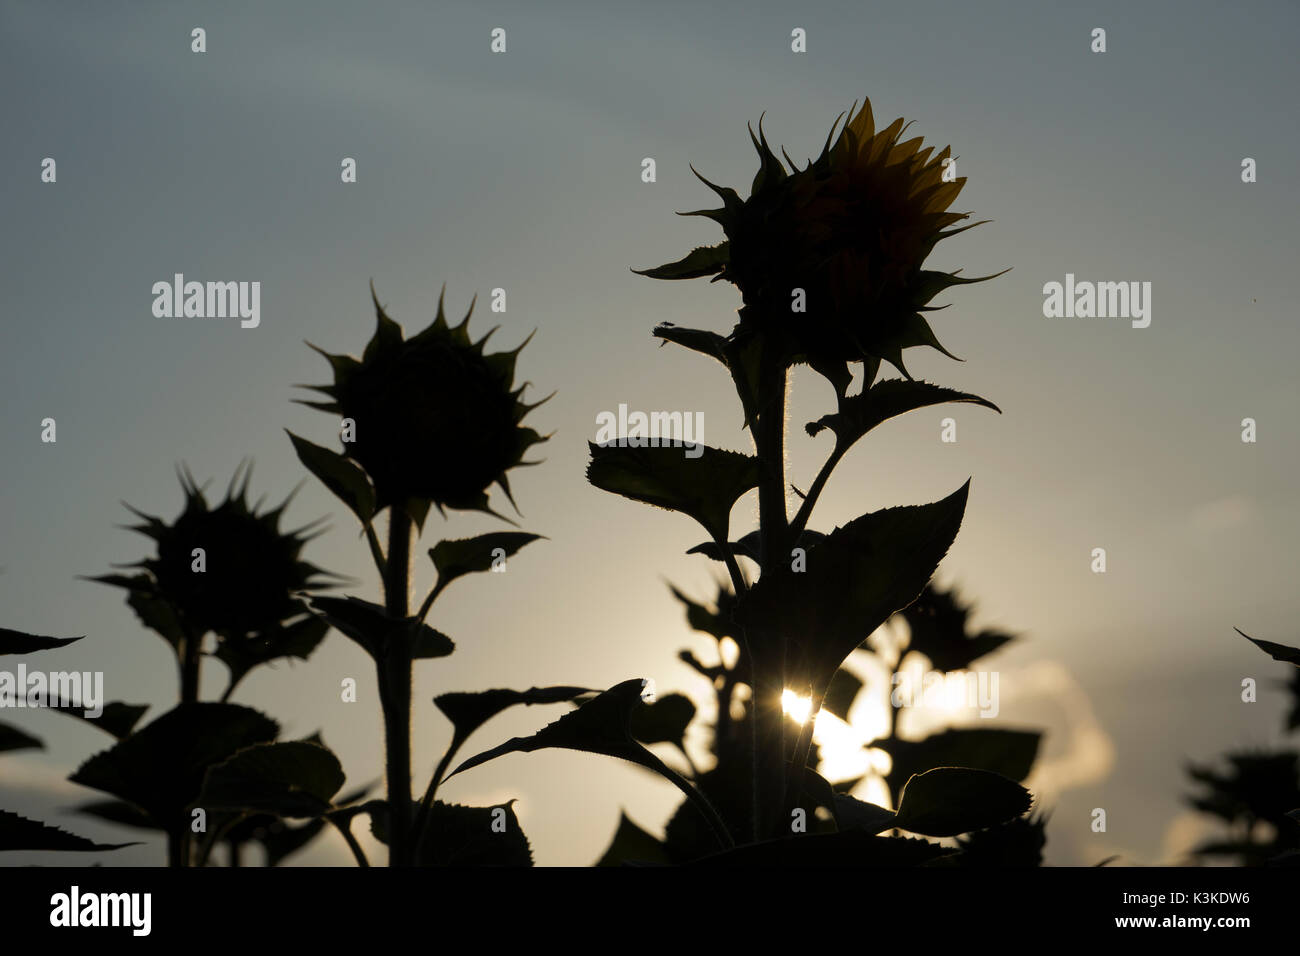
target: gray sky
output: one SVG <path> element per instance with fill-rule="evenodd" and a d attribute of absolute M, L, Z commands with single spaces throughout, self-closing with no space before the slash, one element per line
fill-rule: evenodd
<path fill-rule="evenodd" d="M 648 332 L 660 320 L 727 331 L 740 301 L 731 285 L 657 282 L 631 274 L 721 238 L 712 222 L 672 215 L 713 202 L 687 165 L 746 194 L 756 163 L 744 125 L 766 112 L 767 138 L 800 160 L 817 152 L 835 116 L 866 94 L 881 125 L 903 114 L 930 146 L 951 144 L 967 184 L 955 207 L 995 221 L 942 245 L 931 262 L 974 275 L 1014 267 L 995 282 L 954 290 L 932 324 L 963 364 L 914 350 L 912 374 L 985 395 L 1005 411 L 933 409 L 885 425 L 844 461 L 813 520 L 824 531 L 868 509 L 937 500 L 973 476 L 966 523 L 940 574 L 979 601 L 981 623 L 1023 633 L 1023 643 L 995 658 L 1005 700 L 998 724 L 1048 726 L 1049 862 L 1090 863 L 1117 851 L 1133 862 L 1160 862 L 1195 836 L 1196 821 L 1181 816 L 1182 764 L 1236 745 L 1276 743 L 1282 701 L 1268 683 L 1280 670 L 1231 631 L 1294 643 L 1299 392 L 1294 298 L 1297 134 L 1290 45 L 1300 19 L 1293 4 L 806 3 L 680 4 L 46 4 L 0 3 L 0 80 L 5 91 L 0 366 L 5 498 L 0 514 L 0 625 L 87 640 L 29 660 L 30 667 L 104 670 L 108 697 L 167 706 L 177 692 L 170 654 L 109 588 L 76 579 L 146 555 L 148 540 L 126 531 L 122 500 L 171 520 L 181 507 L 176 462 L 220 490 L 241 458 L 255 459 L 252 491 L 277 501 L 305 476 L 282 429 L 327 444 L 335 430 L 327 417 L 289 402 L 328 368 L 302 341 L 357 354 L 373 328 L 367 280 L 410 333 L 427 325 L 444 281 L 450 313 L 503 286 L 509 312 L 474 322 L 501 348 L 538 329 L 519 373 L 556 397 L 529 421 L 555 431 L 544 464 L 513 480 L 525 528 L 546 535 L 499 574 L 457 584 L 434 613 L 459 650 L 416 674 L 415 768 L 427 775 L 448 736 L 430 700 L 438 691 L 570 682 L 604 687 L 634 675 L 702 695 L 676 650 L 708 644 L 687 631 L 665 580 L 706 597 L 715 568 L 682 552 L 701 538 L 690 521 L 596 491 L 582 478 L 598 412 L 618 409 L 703 411 L 709 444 L 748 449 L 725 373 L 699 356 L 656 345 Z M 555 751 L 504 759 L 452 781 L 445 798 L 480 804 L 514 797 L 540 864 L 584 864 L 597 859 L 625 806 L 644 826 L 660 827 L 676 793 L 633 767 Z M 303 736 L 320 728 L 355 782 L 382 777 L 373 674 L 358 648 L 333 634 L 311 660 L 252 676 L 236 696 Z M 57 714 L 3 714 L 47 740 L 48 751 L 4 758 L 0 804 L 44 816 L 92 795 L 59 780 L 108 739 Z M 150 287 L 179 271 L 196 280 L 260 280 L 262 324 L 154 318 Z M 1152 323 L 1043 317 L 1043 285 L 1070 273 L 1082 280 L 1151 282 Z M 298 524 L 329 513 L 334 529 L 308 548 L 309 559 L 362 580 L 355 593 L 374 598 L 379 587 L 345 509 L 311 479 L 289 512 Z M 829 409 L 830 389 L 806 370 L 793 381 L 791 479 L 805 486 L 829 445 L 800 427 Z M 469 746 L 484 748 L 559 715 L 528 708 L 493 722 Z M 430 520 L 419 548 L 500 527 L 479 515 Z M 321 841 L 302 861 L 344 861 L 343 844 Z M 1261 703 L 1239 703 L 1241 677 L 1261 678 Z M 103 858 L 104 862 L 158 861 L 152 846 Z M 340 703 L 339 680 L 358 677 L 362 701 Z M 1109 833 L 1088 831 L 1091 807 L 1108 809 Z M 939 442 L 939 418 L 957 418 L 958 442 Z M 339 183 L 341 158 L 358 159 L 358 183 Z M 1090 573 L 1091 548 L 1107 548 L 1108 573 Z M 507 53 L 489 53 L 489 30 L 507 29 Z M 58 443 L 40 443 L 42 418 L 58 420 Z M 1259 182 L 1241 183 L 1241 158 L 1257 159 Z M 1241 418 L 1258 420 L 1258 443 L 1241 443 Z M 40 183 L 42 158 L 57 159 L 58 183 Z M 1107 29 L 1107 53 L 1089 52 L 1092 28 Z M 189 52 L 194 26 L 207 29 L 207 53 Z M 807 30 L 807 53 L 789 51 L 793 28 Z M 657 183 L 640 181 L 642 158 L 657 160 Z M 747 498 L 732 525 L 754 517 Z"/>

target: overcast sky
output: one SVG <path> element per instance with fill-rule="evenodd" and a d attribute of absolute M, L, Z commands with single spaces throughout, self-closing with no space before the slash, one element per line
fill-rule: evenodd
<path fill-rule="evenodd" d="M 942 245 L 933 264 L 976 275 L 1014 267 L 997 281 L 954 290 L 932 324 L 962 365 L 933 352 L 908 356 L 912 374 L 985 395 L 1005 411 L 932 409 L 889 423 L 845 459 L 813 520 L 822 531 L 875 508 L 937 500 L 973 477 L 965 525 L 940 573 L 978 601 L 980 623 L 1020 632 L 1024 641 L 987 662 L 1002 672 L 1002 724 L 1049 727 L 1039 798 L 1050 809 L 1049 862 L 1165 862 L 1198 833 L 1181 806 L 1182 764 L 1235 746 L 1276 744 L 1283 702 L 1269 682 L 1281 671 L 1231 630 L 1295 644 L 1300 333 L 1294 300 L 1297 145 L 1293 44 L 1300 18 L 1293 3 L 770 3 L 399 3 L 48 4 L 0 3 L 2 225 L 0 626 L 87 640 L 28 660 L 29 667 L 104 670 L 107 697 L 167 707 L 177 691 L 166 645 L 140 628 L 118 591 L 77 579 L 148 554 L 120 501 L 171 520 L 181 507 L 177 462 L 220 491 L 241 458 L 254 459 L 253 493 L 277 501 L 304 477 L 283 429 L 329 444 L 335 425 L 290 400 L 329 371 L 302 340 L 357 355 L 374 326 L 367 281 L 410 333 L 425 327 L 444 282 L 453 314 L 498 286 L 508 291 L 493 346 L 512 346 L 536 327 L 518 373 L 555 398 L 529 420 L 554 434 L 545 463 L 514 478 L 524 528 L 546 535 L 497 574 L 461 583 L 439 603 L 434 624 L 457 640 L 458 652 L 417 672 L 414 768 L 427 776 L 448 735 L 430 700 L 438 691 L 570 683 L 605 687 L 634 675 L 705 696 L 676 651 L 709 646 L 687 630 L 665 581 L 707 597 L 715 568 L 683 552 L 701 539 L 691 521 L 593 490 L 582 477 L 598 413 L 619 408 L 703 412 L 708 444 L 748 449 L 726 373 L 695 354 L 656 346 L 649 329 L 661 321 L 728 331 L 740 300 L 729 284 L 657 282 L 631 274 L 721 238 L 713 223 L 673 215 L 713 202 L 687 165 L 746 194 L 756 165 L 745 126 L 763 115 L 768 138 L 798 159 L 817 153 L 835 116 L 868 95 L 881 125 L 902 114 L 929 145 L 952 145 L 967 184 L 955 207 L 994 221 Z M 623 809 L 656 830 L 678 798 L 639 769 L 585 755 L 549 752 L 503 759 L 452 781 L 444 797 L 477 805 L 513 797 L 540 864 L 586 864 L 598 858 Z M 321 731 L 355 783 L 382 778 L 379 713 L 368 659 L 333 634 L 310 661 L 255 674 L 235 697 L 280 719 L 289 736 Z M 4 714 L 49 745 L 0 762 L 0 804 L 105 837 L 119 832 L 54 812 L 94 795 L 60 781 L 108 738 L 56 714 Z M 180 271 L 190 279 L 261 281 L 261 325 L 153 317 L 151 285 Z M 354 593 L 374 599 L 379 587 L 349 514 L 312 478 L 289 510 L 297 525 L 330 514 L 334 528 L 308 548 L 308 559 L 361 580 Z M 1078 280 L 1151 282 L 1151 323 L 1043 316 L 1043 285 Z M 805 486 L 829 446 L 800 427 L 830 409 L 830 389 L 809 373 L 795 375 L 790 444 L 791 480 Z M 484 516 L 431 517 L 420 546 L 503 527 Z M 488 725 L 469 747 L 485 748 L 558 715 L 527 708 Z M 300 862 L 346 862 L 343 843 L 321 840 Z M 101 858 L 105 862 L 158 862 L 153 845 Z M 1261 703 L 1239 702 L 1241 677 L 1261 679 Z M 341 703 L 339 681 L 358 677 L 361 701 Z M 1089 832 L 1091 808 L 1107 808 L 1109 832 Z M 957 418 L 958 442 L 940 443 L 940 418 Z M 357 159 L 358 182 L 340 183 L 341 158 Z M 190 52 L 192 28 L 207 30 L 207 53 Z M 1258 161 L 1258 183 L 1240 181 L 1244 157 Z M 489 52 L 492 28 L 506 29 L 506 53 Z M 1107 549 L 1107 573 L 1089 570 L 1094 547 Z M 40 442 L 45 417 L 57 419 L 57 444 Z M 57 183 L 40 182 L 43 158 L 57 160 Z M 1244 417 L 1257 419 L 1258 442 L 1240 441 Z M 792 29 L 807 30 L 807 53 L 791 52 Z M 657 182 L 641 182 L 643 158 L 656 160 Z M 1096 27 L 1106 29 L 1106 53 L 1089 51 Z M 732 524 L 753 519 L 749 498 Z"/>

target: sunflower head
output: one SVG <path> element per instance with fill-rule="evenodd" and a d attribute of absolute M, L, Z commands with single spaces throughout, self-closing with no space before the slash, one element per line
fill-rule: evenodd
<path fill-rule="evenodd" d="M 238 639 L 277 632 L 286 621 L 309 613 L 299 594 L 322 585 L 323 571 L 300 558 L 303 545 L 315 535 L 311 526 L 283 533 L 278 526 L 290 499 L 270 511 L 259 512 L 247 499 L 249 469 L 240 468 L 233 477 L 224 500 L 213 508 L 187 471 L 180 475 L 186 499 L 182 513 L 171 523 L 131 509 L 143 522 L 131 527 L 156 541 L 157 554 L 130 566 L 142 572 L 127 577 L 110 575 L 97 579 L 128 588 L 135 598 L 145 601 L 137 609 L 167 607 L 173 620 L 191 634 L 214 632 L 223 638 Z"/>
<path fill-rule="evenodd" d="M 859 361 L 874 370 L 883 358 L 907 375 L 901 352 L 909 346 L 928 345 L 946 353 L 923 316 L 935 296 L 951 286 L 980 280 L 924 269 L 924 261 L 939 241 L 979 223 L 950 229 L 970 214 L 948 211 L 966 181 L 949 173 L 950 149 L 921 148 L 921 137 L 902 141 L 903 119 L 876 131 L 869 101 L 835 135 L 838 119 L 820 155 L 801 169 L 786 155 L 788 170 L 773 153 L 762 132 L 750 134 L 761 161 L 748 199 L 700 178 L 723 199 L 723 207 L 686 214 L 709 217 L 721 225 L 728 239 L 717 246 L 697 249 L 682 260 L 642 273 L 657 278 L 689 278 L 710 275 L 733 283 L 742 291 L 741 327 L 779 345 L 788 362 L 807 362 L 833 379 L 848 377 L 846 363 Z"/>
<path fill-rule="evenodd" d="M 540 402 L 528 404 L 521 400 L 528 383 L 514 387 L 516 360 L 527 341 L 510 351 L 489 354 L 484 350 L 491 331 L 475 342 L 467 330 L 474 303 L 458 326 L 447 323 L 441 295 L 434 323 L 408 340 L 373 295 L 378 325 L 360 359 L 318 351 L 332 364 L 334 383 L 309 387 L 326 395 L 331 401 L 302 403 L 339 416 L 345 424 L 344 454 L 362 467 L 374 485 L 377 508 L 393 505 L 408 507 L 421 516 L 432 502 L 441 508 L 490 511 L 487 490 L 494 482 L 511 498 L 508 470 L 538 462 L 522 460 L 528 448 L 549 438 L 520 423 Z"/>

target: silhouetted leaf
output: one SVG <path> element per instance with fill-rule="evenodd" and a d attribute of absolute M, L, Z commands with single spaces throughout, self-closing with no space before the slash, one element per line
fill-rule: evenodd
<path fill-rule="evenodd" d="M 654 328 L 653 335 L 665 341 L 674 343 L 717 359 L 725 365 L 728 364 L 725 350 L 726 346 L 726 338 L 714 332 L 680 327 L 665 321 Z"/>
<path fill-rule="evenodd" d="M 690 458 L 681 444 L 655 447 L 624 447 L 612 442 L 604 445 L 589 443 L 591 458 L 587 471 L 588 481 L 598 488 L 639 501 L 688 515 L 700 523 L 712 537 L 725 539 L 731 509 L 740 497 L 758 485 L 759 461 L 751 456 L 700 445 L 692 448 Z"/>
<path fill-rule="evenodd" d="M 0 851 L 30 850 L 45 851 L 108 851 L 134 845 L 134 843 L 100 844 L 50 825 L 29 819 L 8 811 L 0 810 Z"/>
<path fill-rule="evenodd" d="M 734 637 L 738 630 L 730 618 L 734 599 L 729 591 L 721 591 L 719 597 L 720 602 L 726 602 L 725 608 L 720 604 L 716 611 L 692 600 L 675 587 L 670 585 L 671 592 L 685 607 L 688 624 L 695 630 L 709 634 L 718 640 L 727 637 Z"/>
<path fill-rule="evenodd" d="M 1252 638 L 1237 629 L 1233 628 L 1242 636 L 1253 643 L 1275 660 L 1300 666 L 1300 649 L 1264 640 Z"/>
<path fill-rule="evenodd" d="M 863 687 L 863 681 L 851 672 L 842 668 L 836 671 L 826 692 L 822 705 L 823 709 L 847 722 L 849 712 L 857 696 Z"/>
<path fill-rule="evenodd" d="M 421 845 L 417 849 L 416 864 L 423 866 L 531 866 L 533 862 L 530 845 L 521 828 L 511 802 L 493 807 L 472 807 L 434 802 Z"/>
<path fill-rule="evenodd" d="M 616 757 L 636 764 L 659 774 L 681 790 L 709 820 L 720 842 L 725 845 L 729 839 L 723 823 L 701 794 L 656 756 L 633 738 L 630 727 L 633 713 L 644 702 L 643 694 L 648 682 L 641 679 L 631 679 L 608 689 L 529 737 L 516 737 L 495 748 L 481 753 L 461 763 L 450 777 L 506 754 L 529 752 L 551 748 L 570 749 Z"/>
<path fill-rule="evenodd" d="M 219 640 L 213 655 L 226 665 L 231 674 L 225 694 L 228 698 L 236 685 L 255 668 L 282 658 L 308 659 L 329 631 L 329 622 L 317 616 L 309 615 L 286 625 L 282 623 L 273 629 L 256 634 L 240 637 L 224 637 Z"/>
<path fill-rule="evenodd" d="M 363 523 L 373 518 L 376 506 L 376 495 L 368 477 L 361 468 L 345 456 L 301 438 L 286 430 L 302 464 L 348 507 Z"/>
<path fill-rule="evenodd" d="M 632 711 L 631 724 L 632 737 L 644 744 L 671 743 L 682 749 L 687 728 L 696 715 L 696 708 L 693 702 L 683 694 L 673 692 Z"/>
<path fill-rule="evenodd" d="M 167 828 L 185 823 L 187 809 L 199 795 L 206 770 L 243 748 L 274 739 L 279 729 L 276 722 L 249 708 L 223 703 L 185 703 L 171 710 L 106 751 L 90 757 L 69 779 L 73 782 L 99 790 L 135 804 Z"/>
<path fill-rule="evenodd" d="M 662 842 L 634 822 L 623 812 L 616 832 L 609 846 L 595 866 L 599 867 L 618 866 L 631 863 L 637 864 L 668 865 L 671 861 Z"/>
<path fill-rule="evenodd" d="M 895 813 L 883 807 L 853 797 L 845 791 L 838 791 L 823 777 L 808 767 L 804 767 L 803 788 L 806 796 L 812 799 L 814 806 L 825 807 L 831 811 L 839 830 L 861 830 L 872 835 L 894 827 Z"/>
<path fill-rule="evenodd" d="M 760 531 L 751 531 L 735 541 L 728 542 L 728 548 L 732 554 L 749 558 L 757 563 L 760 562 L 762 536 Z M 715 561 L 724 561 L 723 552 L 715 542 L 702 542 L 688 550 L 687 554 L 701 554 Z M 806 529 L 800 534 L 795 546 L 806 550 L 826 536 L 822 533 Z"/>
<path fill-rule="evenodd" d="M 712 275 L 721 272 L 729 261 L 729 241 L 724 241 L 715 246 L 709 247 L 697 247 L 680 260 L 647 270 L 631 270 L 637 274 L 658 279 L 676 280 L 695 278 Z"/>
<path fill-rule="evenodd" d="M 7 723 L 0 722 L 0 753 L 28 749 L 44 749 L 44 744 L 38 739 L 28 734 L 19 728 Z"/>
<path fill-rule="evenodd" d="M 838 447 L 847 448 L 871 430 L 891 418 L 912 410 L 944 403 L 974 403 L 1001 413 L 996 405 L 976 395 L 939 386 L 921 380 L 887 379 L 878 382 L 859 394 L 839 399 L 839 410 L 807 425 L 806 429 L 809 435 L 815 435 L 827 427 L 835 433 Z"/>
<path fill-rule="evenodd" d="M 958 766 L 990 771 L 1017 781 L 1023 781 L 1029 774 L 1037 755 L 1042 736 L 1041 732 L 1001 728 L 966 727 L 948 729 L 916 742 L 896 738 L 875 741 L 870 745 L 890 753 L 892 765 L 886 780 L 894 794 L 913 776 L 940 767 Z"/>
<path fill-rule="evenodd" d="M 31 653 L 40 650 L 63 647 L 82 639 L 82 637 L 65 638 L 59 638 L 35 635 L 0 627 L 0 655 L 18 655 Z"/>
<path fill-rule="evenodd" d="M 331 800 L 344 783 L 345 775 L 337 757 L 323 745 L 305 741 L 293 741 L 260 744 L 246 748 L 208 770 L 199 799 L 199 804 L 208 809 L 248 810 L 295 818 L 319 816 L 331 808 Z"/>
<path fill-rule="evenodd" d="M 501 550 L 503 558 L 513 556 L 523 547 L 543 536 L 522 532 L 497 532 L 480 535 L 471 539 L 442 540 L 428 552 L 433 561 L 438 574 L 437 586 L 440 591 L 457 578 L 466 574 L 491 570 L 497 558 L 496 551 Z"/>
<path fill-rule="evenodd" d="M 766 571 L 745 595 L 737 610 L 737 619 L 745 628 L 755 655 L 767 652 L 764 635 L 784 635 L 789 643 L 792 673 L 822 694 L 842 662 L 874 630 L 917 597 L 954 540 L 961 523 L 969 487 L 969 481 L 950 496 L 933 504 L 887 509 L 860 517 L 834 531 L 807 551 L 806 571 L 796 572 L 784 563 Z"/>
<path fill-rule="evenodd" d="M 529 737 L 516 737 L 495 748 L 481 753 L 463 762 L 448 776 L 453 776 L 506 754 L 530 752 L 550 748 L 570 749 L 613 756 L 662 772 L 671 779 L 675 775 L 654 755 L 633 739 L 630 730 L 631 714 L 644 703 L 642 695 L 647 682 L 641 679 L 632 679 L 621 683 L 603 692 Z"/>
<path fill-rule="evenodd" d="M 557 686 L 519 691 L 508 689 L 494 689 L 478 692 L 451 692 L 434 697 L 434 703 L 453 724 L 453 738 L 434 775 L 439 782 L 456 753 L 472 733 L 493 717 L 512 706 L 519 705 L 550 704 L 571 701 L 584 695 L 598 693 L 590 689 L 570 686 Z"/>
<path fill-rule="evenodd" d="M 149 708 L 149 704 L 135 705 L 118 701 L 104 704 L 100 717 L 88 717 L 82 708 L 66 707 L 53 708 L 96 727 L 118 739 L 128 737 L 140 719 Z"/>
<path fill-rule="evenodd" d="M 996 868 L 1041 866 L 1043 858 L 1042 851 L 1046 842 L 1045 817 L 1040 814 L 1033 816 L 1020 816 L 993 827 L 956 838 L 962 852 L 954 861 L 964 867 L 983 867 Z"/>
<path fill-rule="evenodd" d="M 421 622 L 416 617 L 398 618 L 391 617 L 383 606 L 354 597 L 338 598 L 312 598 L 311 604 L 332 626 L 357 643 L 378 661 L 392 641 L 409 641 L 413 658 L 418 659 L 447 656 L 453 652 L 454 645 L 450 638 Z"/>
<path fill-rule="evenodd" d="M 974 607 L 963 602 L 954 588 L 945 590 L 937 587 L 931 582 L 914 602 L 899 613 L 908 625 L 910 639 L 906 651 L 916 651 L 926 656 L 935 670 L 946 672 L 967 669 L 978 659 L 991 653 L 1014 639 L 1011 635 L 993 630 L 971 633 L 967 624 Z"/>
<path fill-rule="evenodd" d="M 967 768 L 942 767 L 912 777 L 904 787 L 894 825 L 901 829 L 936 837 L 952 836 L 997 825 L 1028 811 L 1032 803 L 1030 792 L 1014 781 L 995 773 Z"/>

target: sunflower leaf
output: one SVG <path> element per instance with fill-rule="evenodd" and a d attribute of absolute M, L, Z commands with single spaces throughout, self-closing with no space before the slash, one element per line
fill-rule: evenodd
<path fill-rule="evenodd" d="M 438 573 L 437 587 L 440 591 L 457 578 L 472 573 L 492 570 L 498 561 L 514 555 L 526 545 L 544 536 L 523 532 L 494 532 L 467 539 L 451 539 L 441 541 L 428 551 Z"/>
<path fill-rule="evenodd" d="M 0 722 L 0 753 L 28 749 L 44 749 L 44 745 L 41 740 L 28 734 L 19 728 L 7 723 Z"/>
<path fill-rule="evenodd" d="M 1233 628 L 1243 637 L 1250 641 L 1277 661 L 1300 666 L 1300 649 L 1264 640 L 1252 638 L 1237 629 Z"/>
<path fill-rule="evenodd" d="M 587 471 L 588 481 L 596 487 L 634 500 L 683 513 L 697 520 L 713 538 L 725 541 L 731 510 L 740 497 L 758 485 L 760 465 L 757 459 L 749 455 L 702 446 L 662 445 L 658 447 L 636 447 L 618 444 L 622 439 L 602 445 L 589 443 L 591 459 Z"/>
<path fill-rule="evenodd" d="M 903 788 L 894 827 L 929 836 L 945 837 L 987 828 L 1017 817 L 1030 809 L 1033 797 L 1023 786 L 997 773 L 969 768 L 941 767 L 912 777 Z"/>
<path fill-rule="evenodd" d="M 97 789 L 138 806 L 165 829 L 187 824 L 186 810 L 199 795 L 207 769 L 245 747 L 273 740 L 279 730 L 277 722 L 250 708 L 224 703 L 186 703 L 178 706 L 110 748 L 87 759 L 69 779 L 75 783 Z"/>
<path fill-rule="evenodd" d="M 47 851 L 72 851 L 76 852 L 113 850 L 138 844 L 134 843 L 101 844 L 50 825 L 26 818 L 9 811 L 0 810 L 0 851 L 28 850 Z"/>
<path fill-rule="evenodd" d="M 671 862 L 664 843 L 642 828 L 629 818 L 626 813 L 622 811 L 618 827 L 606 851 L 595 865 L 599 867 L 618 866 L 628 863 L 666 865 Z"/>
<path fill-rule="evenodd" d="M 0 628 L 0 655 L 18 655 L 31 653 L 40 650 L 63 647 L 82 639 L 82 637 L 64 638 L 58 638 L 34 635 L 5 628 Z"/>
<path fill-rule="evenodd" d="M 918 596 L 954 540 L 962 520 L 969 489 L 969 481 L 950 496 L 933 504 L 892 508 L 862 516 L 832 532 L 807 550 L 805 571 L 797 572 L 784 563 L 762 576 L 740 601 L 736 614 L 738 622 L 749 629 L 749 636 L 759 654 L 765 634 L 785 634 L 789 642 L 792 671 L 818 693 L 823 693 L 843 661 L 873 631 Z"/>
<path fill-rule="evenodd" d="M 839 410 L 806 425 L 807 434 L 814 436 L 826 428 L 835 433 L 838 446 L 846 449 L 883 422 L 909 411 L 944 403 L 973 403 L 1001 412 L 997 406 L 979 396 L 943 387 L 922 380 L 888 379 L 878 382 L 863 392 L 839 400 Z"/>
<path fill-rule="evenodd" d="M 871 746 L 885 751 L 891 756 L 892 768 L 885 780 L 895 794 L 911 777 L 939 767 L 960 766 L 993 772 L 1016 781 L 1023 781 L 1029 774 L 1036 759 L 1042 736 L 1041 732 L 999 728 L 966 727 L 947 729 L 918 741 L 894 739 L 874 741 Z"/>
<path fill-rule="evenodd" d="M 199 804 L 208 809 L 233 810 L 248 810 L 292 818 L 304 818 L 320 816 L 331 809 L 331 802 L 346 778 L 336 755 L 322 745 L 304 740 L 258 744 L 240 751 L 225 761 L 208 769 L 199 799 Z"/>
<path fill-rule="evenodd" d="M 675 280 L 697 278 L 716 274 L 722 271 L 730 262 L 729 241 L 724 241 L 715 246 L 697 247 L 680 260 L 647 270 L 631 270 L 637 274 L 658 279 Z"/>
<path fill-rule="evenodd" d="M 364 470 L 344 456 L 287 432 L 302 464 L 348 507 L 363 522 L 369 522 L 375 514 L 376 502 L 375 492 Z"/>

